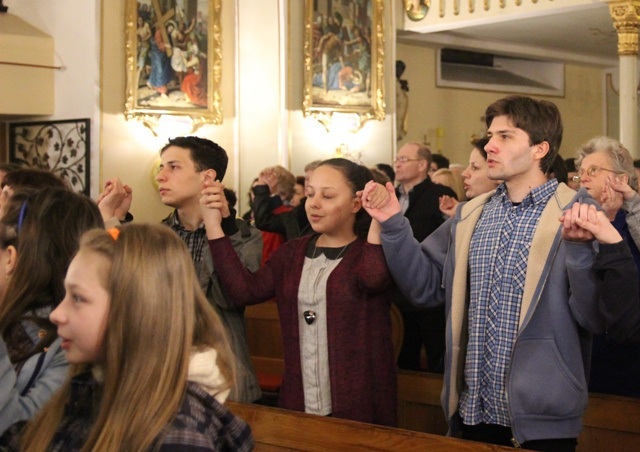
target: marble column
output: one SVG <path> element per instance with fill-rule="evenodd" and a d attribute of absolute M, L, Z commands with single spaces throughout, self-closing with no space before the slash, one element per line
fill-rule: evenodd
<path fill-rule="evenodd" d="M 640 156 L 638 146 L 638 34 L 640 19 L 640 0 L 610 0 L 609 5 L 610 13 L 618 34 L 618 39 L 620 102 L 620 140 L 636 159 Z"/>

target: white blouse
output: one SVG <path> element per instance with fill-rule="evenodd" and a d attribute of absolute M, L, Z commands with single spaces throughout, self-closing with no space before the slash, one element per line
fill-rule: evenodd
<path fill-rule="evenodd" d="M 322 251 L 316 258 L 305 257 L 301 280 L 298 293 L 298 318 L 303 386 L 305 406 L 305 412 L 325 416 L 332 413 L 331 391 L 329 371 L 326 311 L 326 290 L 328 277 L 340 262 L 342 258 L 328 259 Z"/>

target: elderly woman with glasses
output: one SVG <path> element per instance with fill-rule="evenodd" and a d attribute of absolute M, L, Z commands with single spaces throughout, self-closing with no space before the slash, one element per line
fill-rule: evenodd
<path fill-rule="evenodd" d="M 627 149 L 617 140 L 607 137 L 595 137 L 581 147 L 576 160 L 578 175 L 574 177 L 601 205 L 607 218 L 628 244 L 636 266 L 640 270 L 640 196 L 637 192 L 638 182 L 633 163 L 633 159 Z M 619 331 L 610 331 L 610 335 L 596 335 L 594 339 L 589 390 L 597 392 L 640 397 L 640 345 L 618 345 L 610 339 L 620 336 Z M 610 326 L 615 318 L 632 318 L 636 313 L 608 313 Z M 606 294 L 611 300 L 610 306 L 615 306 L 617 299 L 622 296 L 619 289 Z M 640 310 L 637 306 L 635 311 Z"/>
<path fill-rule="evenodd" d="M 576 166 L 578 170 L 578 176 L 574 176 L 574 180 L 580 183 L 580 187 L 584 187 L 601 205 L 606 215 L 614 224 L 619 223 L 628 223 L 631 236 L 636 244 L 640 244 L 640 196 L 638 192 L 638 181 L 633 164 L 633 159 L 627 149 L 615 139 L 607 137 L 596 137 L 585 143 L 579 151 Z"/>

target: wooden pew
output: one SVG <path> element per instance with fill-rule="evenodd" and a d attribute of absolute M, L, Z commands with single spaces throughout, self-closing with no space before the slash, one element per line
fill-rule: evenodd
<path fill-rule="evenodd" d="M 584 428 L 578 440 L 578 452 L 603 452 L 626 451 L 640 451 L 640 398 L 624 397 L 592 393 L 589 397 L 589 404 L 583 420 Z"/>
<path fill-rule="evenodd" d="M 595 452 L 640 451 L 640 399 L 597 394 L 590 394 L 589 403 L 584 419 L 584 429 L 578 440 L 578 452 Z M 399 428 L 434 434 L 444 435 L 448 429 L 440 403 L 440 394 L 442 386 L 442 375 L 398 370 L 398 424 Z M 256 371 L 271 375 L 281 375 L 283 367 L 282 343 L 277 312 L 276 303 L 267 303 L 247 308 L 247 332 L 249 349 Z"/>
<path fill-rule="evenodd" d="M 256 451 L 269 451 L 288 450 L 311 451 L 344 450 L 354 451 L 361 450 L 377 450 L 400 451 L 416 450 L 439 451 L 465 451 L 472 452 L 513 450 L 512 448 L 500 447 L 429 434 L 327 417 L 317 416 L 264 406 L 226 402 L 227 407 L 251 426 L 256 444 Z"/>
<path fill-rule="evenodd" d="M 577 452 L 640 451 L 640 399 L 591 393 L 589 397 L 589 403 L 583 421 L 583 430 L 578 440 Z M 400 370 L 398 376 L 399 419 L 398 423 L 401 428 L 439 434 L 446 434 L 447 428 L 440 402 L 440 393 L 442 386 L 442 375 Z"/>

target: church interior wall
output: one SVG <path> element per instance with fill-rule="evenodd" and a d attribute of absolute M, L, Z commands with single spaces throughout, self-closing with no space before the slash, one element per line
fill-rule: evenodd
<path fill-rule="evenodd" d="M 441 152 L 453 162 L 465 164 L 468 160 L 471 136 L 481 136 L 486 128 L 483 117 L 486 107 L 494 101 L 510 93 L 436 87 L 436 49 L 429 47 L 409 44 L 397 43 L 397 58 L 405 62 L 406 68 L 402 78 L 409 81 L 408 134 L 403 138 L 402 143 L 413 141 L 425 142 L 425 138 L 433 152 Z M 557 105 L 562 115 L 564 124 L 564 137 L 560 153 L 565 158 L 574 156 L 576 148 L 593 136 L 606 133 L 604 116 L 603 69 L 567 64 L 565 68 L 565 97 L 541 97 L 553 102 Z"/>
<path fill-rule="evenodd" d="M 484 132 L 481 117 L 487 104 L 507 93 L 487 92 L 435 87 L 435 49 L 394 42 L 394 25 L 397 18 L 393 8 L 387 8 L 385 20 L 385 92 L 386 114 L 384 121 L 367 121 L 357 133 L 350 133 L 333 129 L 331 133 L 317 121 L 302 114 L 303 86 L 303 2 L 286 0 L 222 0 L 222 125 L 204 125 L 194 133 L 218 142 L 229 152 L 230 164 L 224 183 L 238 192 L 241 211 L 246 209 L 246 192 L 258 171 L 268 165 L 281 164 L 300 175 L 309 161 L 335 156 L 337 148 L 345 144 L 344 150 L 367 165 L 392 161 L 396 147 L 407 141 L 423 141 L 425 136 L 435 152 L 442 151 L 454 162 L 465 163 L 468 157 L 470 136 Z M 6 0 L 11 11 L 54 37 L 57 57 L 67 70 L 55 74 L 55 115 L 48 119 L 92 118 L 92 193 L 95 197 L 108 178 L 118 176 L 134 189 L 133 213 L 139 221 L 157 221 L 169 211 L 160 201 L 153 180 L 152 171 L 157 162 L 159 150 L 169 137 L 190 132 L 179 122 L 161 127 L 155 135 L 141 123 L 125 120 L 125 44 L 124 3 L 95 0 L 64 0 L 53 2 L 42 0 Z M 594 135 L 605 133 L 603 73 L 600 69 L 567 64 L 565 97 L 548 98 L 559 106 L 565 120 L 565 137 L 561 153 L 567 158 L 578 145 Z M 405 61 L 407 69 L 403 77 L 410 81 L 409 133 L 400 143 L 395 141 L 394 99 L 395 95 L 394 64 L 396 58 Z"/>

